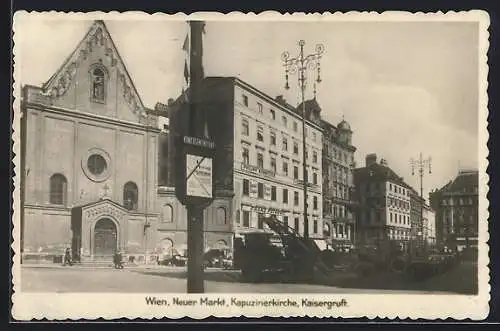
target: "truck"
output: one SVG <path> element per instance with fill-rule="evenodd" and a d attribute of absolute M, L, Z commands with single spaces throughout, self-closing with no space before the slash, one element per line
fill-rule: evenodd
<path fill-rule="evenodd" d="M 241 270 L 242 279 L 250 281 L 262 281 L 270 278 L 285 281 L 304 281 L 311 280 L 316 273 L 328 273 L 328 267 L 321 261 L 320 250 L 313 239 L 301 237 L 295 230 L 280 222 L 276 217 L 261 217 L 261 221 L 268 229 L 249 229 L 237 231 L 234 238 L 234 268 Z"/>

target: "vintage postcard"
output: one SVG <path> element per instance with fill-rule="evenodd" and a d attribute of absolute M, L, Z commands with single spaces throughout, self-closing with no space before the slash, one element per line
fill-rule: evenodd
<path fill-rule="evenodd" d="M 488 201 L 487 63 L 489 15 L 482 11 L 438 13 L 367 13 L 279 14 L 207 13 L 185 14 L 16 12 L 14 18 L 14 162 L 16 166 L 13 214 L 13 317 L 20 320 L 49 319 L 228 317 L 340 317 L 454 319 L 482 320 L 489 314 Z"/>

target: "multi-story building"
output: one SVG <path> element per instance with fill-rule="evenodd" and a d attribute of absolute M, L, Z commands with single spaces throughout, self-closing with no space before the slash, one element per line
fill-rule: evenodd
<path fill-rule="evenodd" d="M 431 208 L 429 205 L 425 204 L 424 206 L 423 215 L 423 236 L 429 245 L 435 245 L 436 243 L 436 226 L 435 213 Z"/>
<path fill-rule="evenodd" d="M 355 223 L 354 210 L 356 198 L 354 194 L 354 190 L 353 171 L 355 167 L 354 156 L 356 149 L 352 144 L 352 131 L 348 122 L 342 120 L 336 127 L 326 121 L 322 121 L 323 133 L 323 151 L 322 155 L 323 171 L 323 211 L 324 233 L 327 242 L 335 249 L 343 249 L 353 245 L 355 237 Z"/>
<path fill-rule="evenodd" d="M 85 258 L 111 254 L 118 248 L 130 251 L 146 251 L 155 247 L 157 225 L 161 223 L 156 207 L 157 161 L 157 151 L 159 132 L 157 128 L 157 116 L 144 106 L 103 22 L 97 21 L 63 64 L 42 87 L 24 86 L 22 100 L 22 135 L 23 233 L 25 251 L 43 252 L 71 246 Z"/>
<path fill-rule="evenodd" d="M 369 154 L 366 158 L 366 165 L 362 168 L 358 168 L 354 170 L 354 182 L 359 202 L 359 206 L 357 216 L 357 242 L 361 244 L 378 244 L 384 241 L 395 241 L 403 243 L 407 243 L 410 238 L 411 231 L 410 212 L 410 186 L 405 183 L 402 178 L 395 173 L 387 164 L 383 158 L 378 164 L 376 154 Z"/>
<path fill-rule="evenodd" d="M 410 212 L 411 234 L 412 238 L 418 241 L 424 241 L 423 234 L 423 228 L 424 230 L 423 221 L 423 215 L 425 203 L 425 199 L 423 199 L 417 191 L 410 187 Z"/>
<path fill-rule="evenodd" d="M 477 247 L 478 233 L 478 170 L 462 170 L 454 179 L 441 188 L 430 193 L 430 204 L 436 213 L 436 235 L 437 243 L 448 247 L 449 248 L 461 250 L 465 247 Z"/>
<path fill-rule="evenodd" d="M 173 187 L 165 186 L 168 172 L 165 162 L 168 151 L 167 136 L 169 128 L 165 105 L 158 104 L 153 110 L 145 107 L 103 21 L 96 21 L 76 48 L 52 77 L 42 87 L 23 85 L 21 103 L 21 241 L 25 252 L 55 254 L 71 246 L 74 254 L 88 260 L 101 257 L 108 258 L 119 248 L 126 254 L 137 254 L 144 261 L 144 255 L 158 253 L 186 243 L 187 218 L 185 209 L 173 196 Z M 222 195 L 205 212 L 205 226 L 207 246 L 228 244 L 231 237 L 231 194 Z"/>
<path fill-rule="evenodd" d="M 276 215 L 278 219 L 302 234 L 304 230 L 303 178 L 302 127 L 302 113 L 285 102 L 282 97 L 273 98 L 238 78 L 228 77 L 206 77 L 202 83 L 201 101 L 209 115 L 208 128 L 209 135 L 215 137 L 215 132 L 224 132 L 225 138 L 214 143 L 224 149 L 217 151 L 218 163 L 215 168 L 225 169 L 223 178 L 219 178 L 219 182 L 232 182 L 234 190 L 231 219 L 234 228 L 263 228 L 261 215 Z M 309 235 L 313 238 L 322 238 L 322 185 L 321 181 L 322 169 L 322 130 L 319 119 L 319 108 L 307 103 L 306 108 L 306 127 L 307 163 Z M 169 161 L 175 163 L 175 157 Z"/>

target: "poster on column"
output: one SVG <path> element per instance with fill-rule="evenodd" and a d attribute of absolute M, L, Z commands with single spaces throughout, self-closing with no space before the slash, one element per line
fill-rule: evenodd
<path fill-rule="evenodd" d="M 195 155 L 188 154 L 186 155 L 187 191 L 187 195 L 195 197 L 212 198 L 212 159 L 207 157 Z"/>

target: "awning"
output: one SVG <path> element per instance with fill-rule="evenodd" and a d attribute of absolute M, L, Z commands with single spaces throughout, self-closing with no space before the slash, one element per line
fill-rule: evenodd
<path fill-rule="evenodd" d="M 314 241 L 321 251 L 326 250 L 327 248 L 327 242 L 326 244 L 325 240 L 321 239 L 315 239 Z"/>

